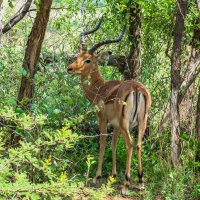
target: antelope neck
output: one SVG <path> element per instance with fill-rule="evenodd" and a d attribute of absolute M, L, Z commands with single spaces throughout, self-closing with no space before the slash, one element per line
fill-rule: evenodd
<path fill-rule="evenodd" d="M 83 87 L 84 92 L 87 98 L 90 102 L 91 103 L 95 105 L 98 104 L 101 99 L 102 99 L 99 93 L 101 87 L 104 85 L 105 81 L 100 73 L 99 69 L 100 68 L 96 67 L 90 72 L 90 74 L 86 76 L 81 76 L 81 83 Z"/>

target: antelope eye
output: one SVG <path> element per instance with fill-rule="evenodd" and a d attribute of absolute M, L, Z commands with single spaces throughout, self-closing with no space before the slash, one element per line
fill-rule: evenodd
<path fill-rule="evenodd" d="M 84 61 L 84 63 L 88 63 L 87 64 L 91 62 L 92 61 L 88 59 Z"/>

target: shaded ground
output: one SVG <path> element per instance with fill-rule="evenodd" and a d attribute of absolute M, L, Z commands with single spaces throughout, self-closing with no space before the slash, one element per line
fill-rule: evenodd
<path fill-rule="evenodd" d="M 119 199 L 124 200 L 138 200 L 136 198 L 132 197 L 122 197 L 121 195 L 118 195 L 114 196 L 108 196 L 104 199 L 107 200 L 119 200 L 117 199 L 121 200 Z"/>
<path fill-rule="evenodd" d="M 131 184 L 131 187 L 130 187 L 128 192 L 126 196 L 122 196 L 120 193 L 121 191 L 121 187 L 122 181 L 116 181 L 116 182 L 112 184 L 112 188 L 114 188 L 114 192 L 110 195 L 108 195 L 103 199 L 108 200 L 141 200 L 145 198 L 145 190 L 142 190 L 142 191 L 137 188 L 137 181 L 133 181 Z M 105 184 L 107 183 L 107 179 L 103 178 L 95 185 L 91 183 L 90 186 L 91 187 L 99 187 L 103 184 Z M 155 200 L 163 200 L 162 196 L 160 195 L 158 195 L 158 196 L 153 199 Z M 146 185 L 147 187 L 147 184 Z"/>

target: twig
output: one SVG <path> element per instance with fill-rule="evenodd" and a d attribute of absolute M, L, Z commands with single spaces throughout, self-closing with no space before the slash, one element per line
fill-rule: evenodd
<path fill-rule="evenodd" d="M 21 7 L 20 10 L 16 13 L 20 13 L 18 14 L 15 14 L 9 21 L 7 24 L 5 24 L 1 31 L 4 35 L 7 32 L 16 24 L 21 20 L 22 20 L 29 10 L 30 7 L 32 3 L 32 0 L 27 0 L 23 7 L 23 10 Z M 19 11 L 22 9 L 22 11 L 20 12 Z"/>
<path fill-rule="evenodd" d="M 70 9 L 66 7 L 52 7 L 51 10 L 60 10 L 64 9 L 65 10 Z M 33 9 L 29 9 L 28 12 L 37 11 L 37 9 L 35 8 L 31 8 Z"/>
<path fill-rule="evenodd" d="M 1 122 L 0 121 L 0 125 L 7 129 L 11 131 L 22 138 L 23 138 L 24 141 L 26 141 L 26 138 L 19 133 L 14 130 L 5 124 Z"/>

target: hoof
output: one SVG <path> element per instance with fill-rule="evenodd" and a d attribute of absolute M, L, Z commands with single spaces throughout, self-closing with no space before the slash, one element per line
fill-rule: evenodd
<path fill-rule="evenodd" d="M 115 174 L 111 174 L 111 177 L 116 178 L 117 175 L 114 173 Z"/>
<path fill-rule="evenodd" d="M 122 186 L 121 193 L 123 196 L 127 195 L 128 191 L 128 189 L 130 186 L 130 182 L 128 181 L 124 181 L 124 184 Z"/>
<path fill-rule="evenodd" d="M 96 186 L 100 186 L 101 184 L 101 176 L 100 176 L 93 178 L 93 182 L 92 180 L 93 184 L 95 184 Z"/>
<path fill-rule="evenodd" d="M 145 188 L 144 183 L 139 183 L 138 188 L 140 190 L 144 190 Z"/>
<path fill-rule="evenodd" d="M 121 194 L 122 196 L 126 196 L 128 192 L 128 187 L 124 185 L 123 185 L 121 190 Z"/>
<path fill-rule="evenodd" d="M 95 184 L 97 183 L 96 176 L 94 179 L 93 177 L 92 183 Z"/>

